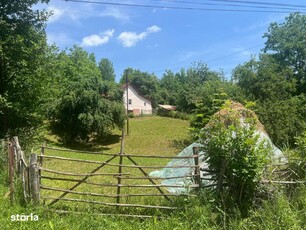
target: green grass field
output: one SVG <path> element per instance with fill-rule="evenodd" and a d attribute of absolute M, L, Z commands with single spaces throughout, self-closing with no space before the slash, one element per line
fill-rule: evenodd
<path fill-rule="evenodd" d="M 165 156 L 176 156 L 188 141 L 188 121 L 159 117 L 138 117 L 130 120 L 130 131 L 124 140 L 124 149 L 126 154 L 142 155 Z M 49 169 L 64 172 L 85 174 L 90 172 L 100 165 L 96 164 L 75 162 L 46 158 L 43 163 L 43 167 Z M 117 177 L 109 176 L 95 176 L 89 178 L 86 182 L 93 183 L 98 183 L 111 186 L 98 186 L 89 184 L 82 184 L 75 189 L 76 192 L 92 192 L 100 194 L 112 195 L 116 195 L 117 187 L 112 186 L 118 183 Z M 110 158 L 110 156 L 68 152 L 46 149 L 45 155 L 104 162 Z M 89 146 L 90 150 L 100 151 L 104 153 L 120 153 L 121 139 L 119 130 L 112 135 L 113 140 L 105 140 L 103 145 L 100 143 L 95 146 Z M 120 203 L 135 204 L 158 205 L 169 205 L 163 197 L 153 196 L 149 197 L 143 196 L 127 196 L 120 199 Z M 121 187 L 121 194 L 125 195 L 130 194 L 160 194 L 156 188 L 130 187 Z M 140 158 L 134 157 L 133 159 L 138 165 L 147 166 L 158 166 L 163 167 L 166 163 L 172 159 Z M 88 204 L 72 202 L 60 201 L 53 207 L 59 209 L 71 209 L 86 210 L 93 204 Z M 76 183 L 67 181 L 42 179 L 42 185 L 44 186 L 62 189 L 68 189 Z M 117 199 L 106 197 L 95 197 L 89 196 L 84 198 L 84 195 L 74 194 L 68 194 L 64 198 L 75 199 L 83 199 L 101 202 L 114 203 Z M 151 183 L 145 179 L 133 180 L 129 178 L 122 180 L 121 184 L 132 185 L 150 185 Z M 128 173 L 127 177 L 144 177 L 143 173 L 137 168 L 127 168 L 123 167 L 123 173 Z M 42 171 L 42 175 L 48 177 L 53 177 L 75 179 L 81 179 L 84 177 L 76 176 L 56 175 L 55 173 Z M 126 213 L 148 214 L 153 212 L 144 209 L 140 210 L 136 208 L 124 208 L 120 210 Z M 118 166 L 111 166 L 107 165 L 95 173 L 118 173 Z M 41 197 L 57 197 L 63 192 L 57 191 L 43 190 L 41 192 Z M 133 163 L 129 159 L 123 158 L 123 164 L 133 167 Z M 97 210 L 105 212 L 113 212 L 113 209 L 104 207 Z M 109 163 L 115 164 L 119 164 L 119 156 Z M 143 169 L 148 173 L 157 169 Z M 45 204 L 49 204 L 51 200 L 43 200 Z M 59 144 L 53 141 L 53 145 Z M 159 180 L 154 181 L 159 184 Z M 165 189 L 162 190 L 167 193 Z"/>
<path fill-rule="evenodd" d="M 131 154 L 162 155 L 160 154 L 175 155 L 184 147 L 184 145 L 188 144 L 189 136 L 189 121 L 164 117 L 154 116 L 147 117 L 139 117 L 130 119 L 130 129 L 129 135 L 125 137 L 125 152 Z M 61 143 L 56 136 L 48 135 L 46 140 L 48 145 L 63 147 L 67 148 L 84 150 L 101 151 L 111 153 L 116 153 L 120 151 L 121 130 L 115 130 L 110 136 L 102 140 L 87 144 L 76 144 L 68 146 Z"/>
<path fill-rule="evenodd" d="M 128 208 L 112 209 L 99 205 L 58 201 L 51 210 L 44 205 L 37 207 L 20 203 L 21 190 L 17 188 L 14 205 L 10 204 L 8 196 L 7 175 L 3 171 L 0 175 L 0 229 L 8 230 L 15 229 L 94 229 L 125 229 L 168 230 L 176 229 L 180 230 L 193 229 L 303 229 L 306 223 L 306 186 L 296 189 L 295 193 L 288 196 L 281 190 L 269 199 L 262 201 L 261 205 L 253 209 L 247 218 L 241 218 L 238 211 L 234 208 L 232 213 L 225 214 L 220 208 L 215 205 L 209 193 L 203 191 L 195 198 L 182 197 L 176 200 L 174 205 L 183 208 L 177 211 L 153 211 L 139 208 L 133 209 Z M 188 143 L 188 121 L 159 117 L 141 117 L 130 120 L 130 135 L 125 138 L 125 152 L 129 154 L 174 156 L 182 150 Z M 118 153 L 120 149 L 120 131 L 116 130 L 111 138 L 94 143 L 66 146 L 59 142 L 55 136 L 48 135 L 46 144 L 50 146 L 83 150 L 100 151 L 107 153 Z M 45 159 L 43 167 L 65 172 L 88 173 L 99 165 L 49 159 Z M 46 150 L 45 154 L 57 156 L 100 161 L 107 160 L 108 156 Z M 133 198 L 122 198 L 120 202 L 129 203 L 137 203 L 161 205 L 169 205 L 163 198 Z M 104 188 L 85 184 L 78 187 L 75 191 L 98 193 L 111 193 L 116 194 L 116 188 Z M 76 183 L 42 179 L 42 185 L 63 188 L 68 188 Z M 33 213 L 39 217 L 39 221 L 12 221 L 12 215 L 20 214 L 29 215 Z M 145 160 L 141 158 L 134 158 L 138 163 L 144 165 L 164 165 L 170 160 Z M 160 216 L 163 218 L 142 218 L 120 217 L 116 215 L 118 212 L 128 214 L 136 214 Z M 116 178 L 97 176 L 91 178 L 89 181 L 103 183 L 117 183 Z M 122 188 L 122 193 L 154 193 L 154 190 L 147 191 L 143 188 L 136 191 L 131 190 L 135 188 Z M 42 190 L 40 195 L 56 197 L 62 192 Z M 66 197 L 99 200 L 102 198 L 74 194 Z M 72 213 L 66 214 L 54 212 L 54 208 L 73 211 L 83 211 L 79 214 Z M 118 167 L 105 167 L 97 172 L 118 172 Z M 134 175 L 141 175 L 140 170 L 123 168 L 123 172 L 129 172 Z M 43 172 L 43 176 L 52 176 L 70 178 L 78 178 L 80 177 L 57 175 L 47 172 Z M 121 183 L 145 183 L 142 181 L 133 181 L 125 180 Z M 114 198 L 106 198 L 106 202 L 115 202 Z M 113 213 L 113 216 L 103 216 L 103 213 Z M 119 158 L 115 158 L 113 163 L 119 164 Z M 124 164 L 132 164 L 129 162 L 124 160 Z M 39 153 L 39 148 L 33 149 Z M 45 200 L 46 205 L 51 200 Z"/>

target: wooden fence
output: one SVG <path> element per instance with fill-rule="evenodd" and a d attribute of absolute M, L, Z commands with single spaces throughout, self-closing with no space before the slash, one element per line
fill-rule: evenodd
<path fill-rule="evenodd" d="M 81 203 L 89 205 L 95 205 L 110 208 L 115 208 L 116 212 L 108 213 L 103 211 L 102 215 L 112 215 L 120 213 L 118 209 L 125 210 L 120 216 L 150 217 L 150 215 L 142 215 L 129 209 L 156 210 L 174 210 L 180 208 L 175 205 L 174 198 L 182 195 L 166 191 L 169 188 L 180 188 L 198 190 L 202 187 L 214 187 L 219 190 L 223 183 L 223 175 L 219 172 L 213 172 L 207 169 L 200 169 L 198 150 L 197 148 L 193 148 L 194 154 L 191 156 L 157 156 L 126 154 L 124 151 L 124 135 L 123 133 L 120 152 L 116 154 L 111 154 L 100 152 L 80 151 L 42 146 L 39 154 L 31 153 L 27 164 L 25 154 L 21 149 L 17 136 L 8 142 L 8 152 L 10 191 L 10 198 L 13 203 L 14 197 L 14 178 L 19 177 L 22 184 L 23 194 L 24 200 L 38 205 L 42 203 L 49 207 L 54 207 L 55 211 L 65 213 L 69 210 L 59 210 L 59 204 L 74 203 Z M 287 173 L 286 168 L 282 163 L 278 165 L 273 165 L 274 169 L 262 181 L 262 183 L 287 184 L 297 184 L 301 183 L 305 184 L 305 181 L 281 181 L 277 180 L 278 176 L 274 177 L 272 176 L 281 173 Z M 163 169 L 173 170 L 183 168 L 189 168 L 190 174 L 182 176 L 154 177 L 149 176 L 148 170 Z M 188 179 L 192 183 L 187 185 L 177 184 L 165 185 L 167 184 L 160 184 L 161 180 L 170 179 L 183 179 Z M 165 166 L 165 162 L 173 159 L 188 160 L 194 164 Z M 207 176 L 217 174 L 217 179 L 206 178 L 211 184 L 203 186 L 203 178 L 199 175 L 202 170 L 202 175 Z M 144 198 L 148 198 L 151 202 L 151 197 L 156 198 L 157 204 L 149 204 Z M 61 162 L 67 162 L 69 167 L 63 168 Z M 91 160 L 85 159 L 88 155 L 92 156 Z M 134 192 L 134 189 L 140 189 L 142 192 Z M 111 178 L 114 182 L 110 183 L 107 178 Z M 131 202 L 132 198 L 136 198 L 136 202 Z M 156 164 L 152 165 L 152 159 L 154 159 Z M 101 171 L 109 168 L 113 170 Z M 112 187 L 112 191 L 107 189 Z M 115 158 L 119 161 L 114 162 Z"/>
<path fill-rule="evenodd" d="M 9 145 L 9 160 L 11 193 L 13 198 L 14 189 L 13 184 L 14 173 L 21 178 L 25 200 L 37 204 L 43 203 L 49 207 L 53 206 L 56 210 L 60 206 L 68 202 L 86 203 L 92 205 L 99 205 L 105 207 L 112 207 L 116 209 L 125 209 L 124 216 L 132 216 L 127 209 L 143 209 L 147 211 L 148 209 L 163 210 L 174 210 L 180 208 L 175 206 L 174 198 L 182 195 L 168 192 L 167 188 L 185 188 L 198 190 L 201 186 L 199 156 L 196 147 L 194 150 L 194 155 L 181 157 L 157 156 L 128 154 L 124 153 L 124 135 L 123 133 L 121 148 L 120 152 L 116 154 L 110 154 L 101 152 L 97 152 L 70 150 L 45 146 L 41 147 L 40 154 L 32 153 L 29 158 L 29 164 L 27 164 L 24 153 L 21 149 L 17 137 L 13 138 Z M 171 169 L 189 168 L 191 173 L 184 176 L 154 177 L 149 176 L 148 170 L 162 169 L 163 168 Z M 167 166 L 163 163 L 159 163 L 160 160 L 168 161 L 171 159 L 186 159 L 194 162 L 194 165 L 179 165 Z M 187 185 L 175 184 L 169 185 L 161 184 L 160 181 L 167 179 L 179 179 L 181 178 L 188 178 L 193 183 Z M 71 165 L 77 164 L 77 167 L 65 168 L 61 168 L 61 162 L 66 162 Z M 134 197 L 138 199 L 145 197 L 139 203 L 131 202 L 125 202 Z M 146 198 L 151 200 L 152 196 L 158 204 L 148 204 Z M 138 163 L 137 158 L 143 158 L 142 162 L 151 162 L 147 165 Z M 112 178 L 116 183 L 103 182 L 107 178 Z M 79 168 L 91 168 L 86 172 L 80 172 Z M 100 172 L 106 168 L 114 168 L 109 172 Z M 90 160 L 81 158 L 88 158 L 88 155 L 92 155 L 94 159 Z M 121 191 L 126 188 L 128 189 L 128 194 Z M 142 217 L 148 217 L 148 215 L 138 215 L 133 216 Z M 142 191 L 137 193 L 133 189 L 139 189 Z M 116 190 L 108 191 L 109 186 Z M 98 191 L 107 191 L 107 193 L 97 192 Z M 66 210 L 58 210 L 57 211 L 63 212 Z M 76 189 L 82 187 L 81 191 Z M 57 162 L 52 164 L 52 160 Z M 101 157 L 102 160 L 96 160 Z M 137 213 L 132 210 L 131 213 Z M 117 158 L 117 162 L 113 161 Z M 154 163 L 152 166 L 152 159 Z"/>

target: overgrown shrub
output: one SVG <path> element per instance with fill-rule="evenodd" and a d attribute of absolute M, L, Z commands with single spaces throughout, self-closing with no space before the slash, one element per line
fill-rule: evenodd
<path fill-rule="evenodd" d="M 184 112 L 176 111 L 167 111 L 160 109 L 156 111 L 159 116 L 169 117 L 183 120 L 188 120 L 190 119 L 190 115 Z"/>
<path fill-rule="evenodd" d="M 241 118 L 241 112 L 232 109 L 226 106 L 223 110 L 223 114 L 219 113 L 214 116 L 202 131 L 201 135 L 203 147 L 203 151 L 206 153 L 205 157 L 211 171 L 216 172 L 213 178 L 218 183 L 216 191 L 216 194 L 223 210 L 226 211 L 230 208 L 238 207 L 244 216 L 252 206 L 253 201 L 258 189 L 259 182 L 265 166 L 269 158 L 270 149 L 266 142 L 260 140 L 259 136 L 256 132 L 256 117 L 253 117 L 252 112 L 244 109 L 244 113 L 251 113 L 249 114 L 244 114 L 245 118 Z"/>
<path fill-rule="evenodd" d="M 135 118 L 135 114 L 133 112 L 129 112 L 128 115 L 129 118 Z"/>

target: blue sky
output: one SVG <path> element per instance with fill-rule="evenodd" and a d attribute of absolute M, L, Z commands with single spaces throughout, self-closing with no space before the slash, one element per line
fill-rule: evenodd
<path fill-rule="evenodd" d="M 99 2 L 151 5 L 161 6 L 165 8 L 158 8 L 132 7 L 113 5 L 92 4 L 81 2 L 74 2 L 59 0 L 51 0 L 48 5 L 39 6 L 53 11 L 53 15 L 49 20 L 47 26 L 48 43 L 54 43 L 61 49 L 70 48 L 75 44 L 81 46 L 90 53 L 94 53 L 98 62 L 102 58 L 108 58 L 113 64 L 118 82 L 125 68 L 129 67 L 154 74 L 160 78 L 167 69 L 177 73 L 181 68 L 189 68 L 194 62 L 202 61 L 206 63 L 210 69 L 218 71 L 222 70 L 226 76 L 230 77 L 232 69 L 250 59 L 251 55 L 257 55 L 263 47 L 265 41 L 262 37 L 267 30 L 271 22 L 282 22 L 289 13 L 227 12 L 196 10 L 178 10 L 166 8 L 167 6 L 197 8 L 250 9 L 246 8 L 225 6 L 211 6 L 195 4 L 182 4 L 183 1 L 131 0 L 126 1 L 104 0 L 93 0 Z M 269 3 L 304 5 L 304 1 L 268 0 Z M 186 1 L 214 4 L 229 4 L 225 1 L 201 0 L 186 0 Z M 275 10 L 271 9 L 251 8 L 255 10 Z M 283 9 L 279 9 L 276 11 L 289 11 Z M 258 0 L 264 2 L 268 1 Z"/>

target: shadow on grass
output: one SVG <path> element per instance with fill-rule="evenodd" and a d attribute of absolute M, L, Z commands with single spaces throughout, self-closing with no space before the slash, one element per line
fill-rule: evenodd
<path fill-rule="evenodd" d="M 121 135 L 115 134 L 111 134 L 102 138 L 95 139 L 93 142 L 93 144 L 103 145 L 105 146 L 119 143 L 121 140 Z"/>
<path fill-rule="evenodd" d="M 46 145 L 53 146 L 57 146 L 62 148 L 75 149 L 73 150 L 99 151 L 97 152 L 102 151 L 110 150 L 111 148 L 107 146 L 110 145 L 118 143 L 121 141 L 121 135 L 114 134 L 110 134 L 110 135 L 97 139 L 91 139 L 88 141 L 81 140 L 69 141 L 69 142 L 64 140 L 66 139 L 60 138 L 58 135 L 55 140 L 47 139 L 45 141 Z"/>

